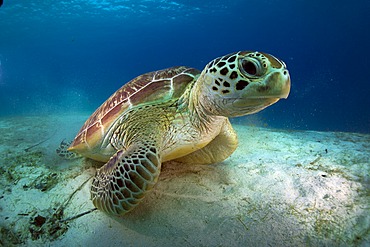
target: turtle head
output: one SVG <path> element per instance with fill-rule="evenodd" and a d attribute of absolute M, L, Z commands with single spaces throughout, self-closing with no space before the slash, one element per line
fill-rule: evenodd
<path fill-rule="evenodd" d="M 259 52 L 255 52 L 243 51 L 224 56 L 216 59 L 210 62 L 203 71 L 200 77 L 203 83 L 200 89 L 200 95 L 202 104 L 210 114 L 230 117 L 246 115 L 257 112 L 265 108 L 283 98 L 287 98 L 290 90 L 290 77 L 287 69 L 285 63 L 271 55 Z"/>

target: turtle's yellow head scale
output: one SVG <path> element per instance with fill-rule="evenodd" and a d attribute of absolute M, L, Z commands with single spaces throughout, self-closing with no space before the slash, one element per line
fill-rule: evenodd
<path fill-rule="evenodd" d="M 253 52 L 243 51 L 224 56 L 216 59 L 210 62 L 203 71 L 199 79 L 203 81 L 199 88 L 199 96 L 205 110 L 210 113 L 216 115 L 220 115 L 228 117 L 245 115 L 257 112 L 276 102 L 282 98 L 287 98 L 290 90 L 290 77 L 287 69 L 285 63 L 271 55 L 259 52 Z"/>

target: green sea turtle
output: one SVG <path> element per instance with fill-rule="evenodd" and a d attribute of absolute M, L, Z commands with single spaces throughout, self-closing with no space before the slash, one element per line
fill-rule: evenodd
<path fill-rule="evenodd" d="M 117 91 L 95 111 L 83 126 L 67 150 L 98 161 L 107 162 L 96 173 L 92 183 L 91 192 L 92 201 L 98 209 L 114 215 L 122 215 L 134 208 L 153 187 L 158 179 L 162 163 L 171 160 L 193 164 L 209 164 L 223 161 L 232 154 L 237 147 L 237 136 L 230 123 L 228 117 L 240 116 L 255 113 L 288 96 L 290 89 L 290 77 L 285 63 L 271 55 L 259 52 L 242 51 L 217 58 L 207 64 L 203 71 L 183 66 L 170 68 L 141 75 L 132 80 Z"/>

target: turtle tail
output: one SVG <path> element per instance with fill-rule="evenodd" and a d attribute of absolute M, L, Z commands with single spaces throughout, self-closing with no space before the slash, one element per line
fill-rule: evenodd
<path fill-rule="evenodd" d="M 57 155 L 65 159 L 73 159 L 80 158 L 81 156 L 77 154 L 67 150 L 70 146 L 72 142 L 72 141 L 67 142 L 64 138 L 60 144 L 58 148 L 56 150 Z"/>
<path fill-rule="evenodd" d="M 92 183 L 91 192 L 92 201 L 97 208 L 110 214 L 117 215 L 122 215 L 133 209 L 142 199 L 147 192 L 151 190 L 157 181 L 160 172 L 161 164 L 158 149 L 154 143 L 147 142 L 145 143 L 131 145 L 127 150 L 120 150 L 102 167 L 98 169 Z"/>

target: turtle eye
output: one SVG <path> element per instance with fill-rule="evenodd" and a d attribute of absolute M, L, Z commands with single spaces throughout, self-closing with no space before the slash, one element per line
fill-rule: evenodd
<path fill-rule="evenodd" d="M 257 77 L 263 75 L 263 71 L 264 72 L 259 61 L 254 59 L 241 59 L 240 63 L 240 68 L 245 75 L 249 77 Z"/>

